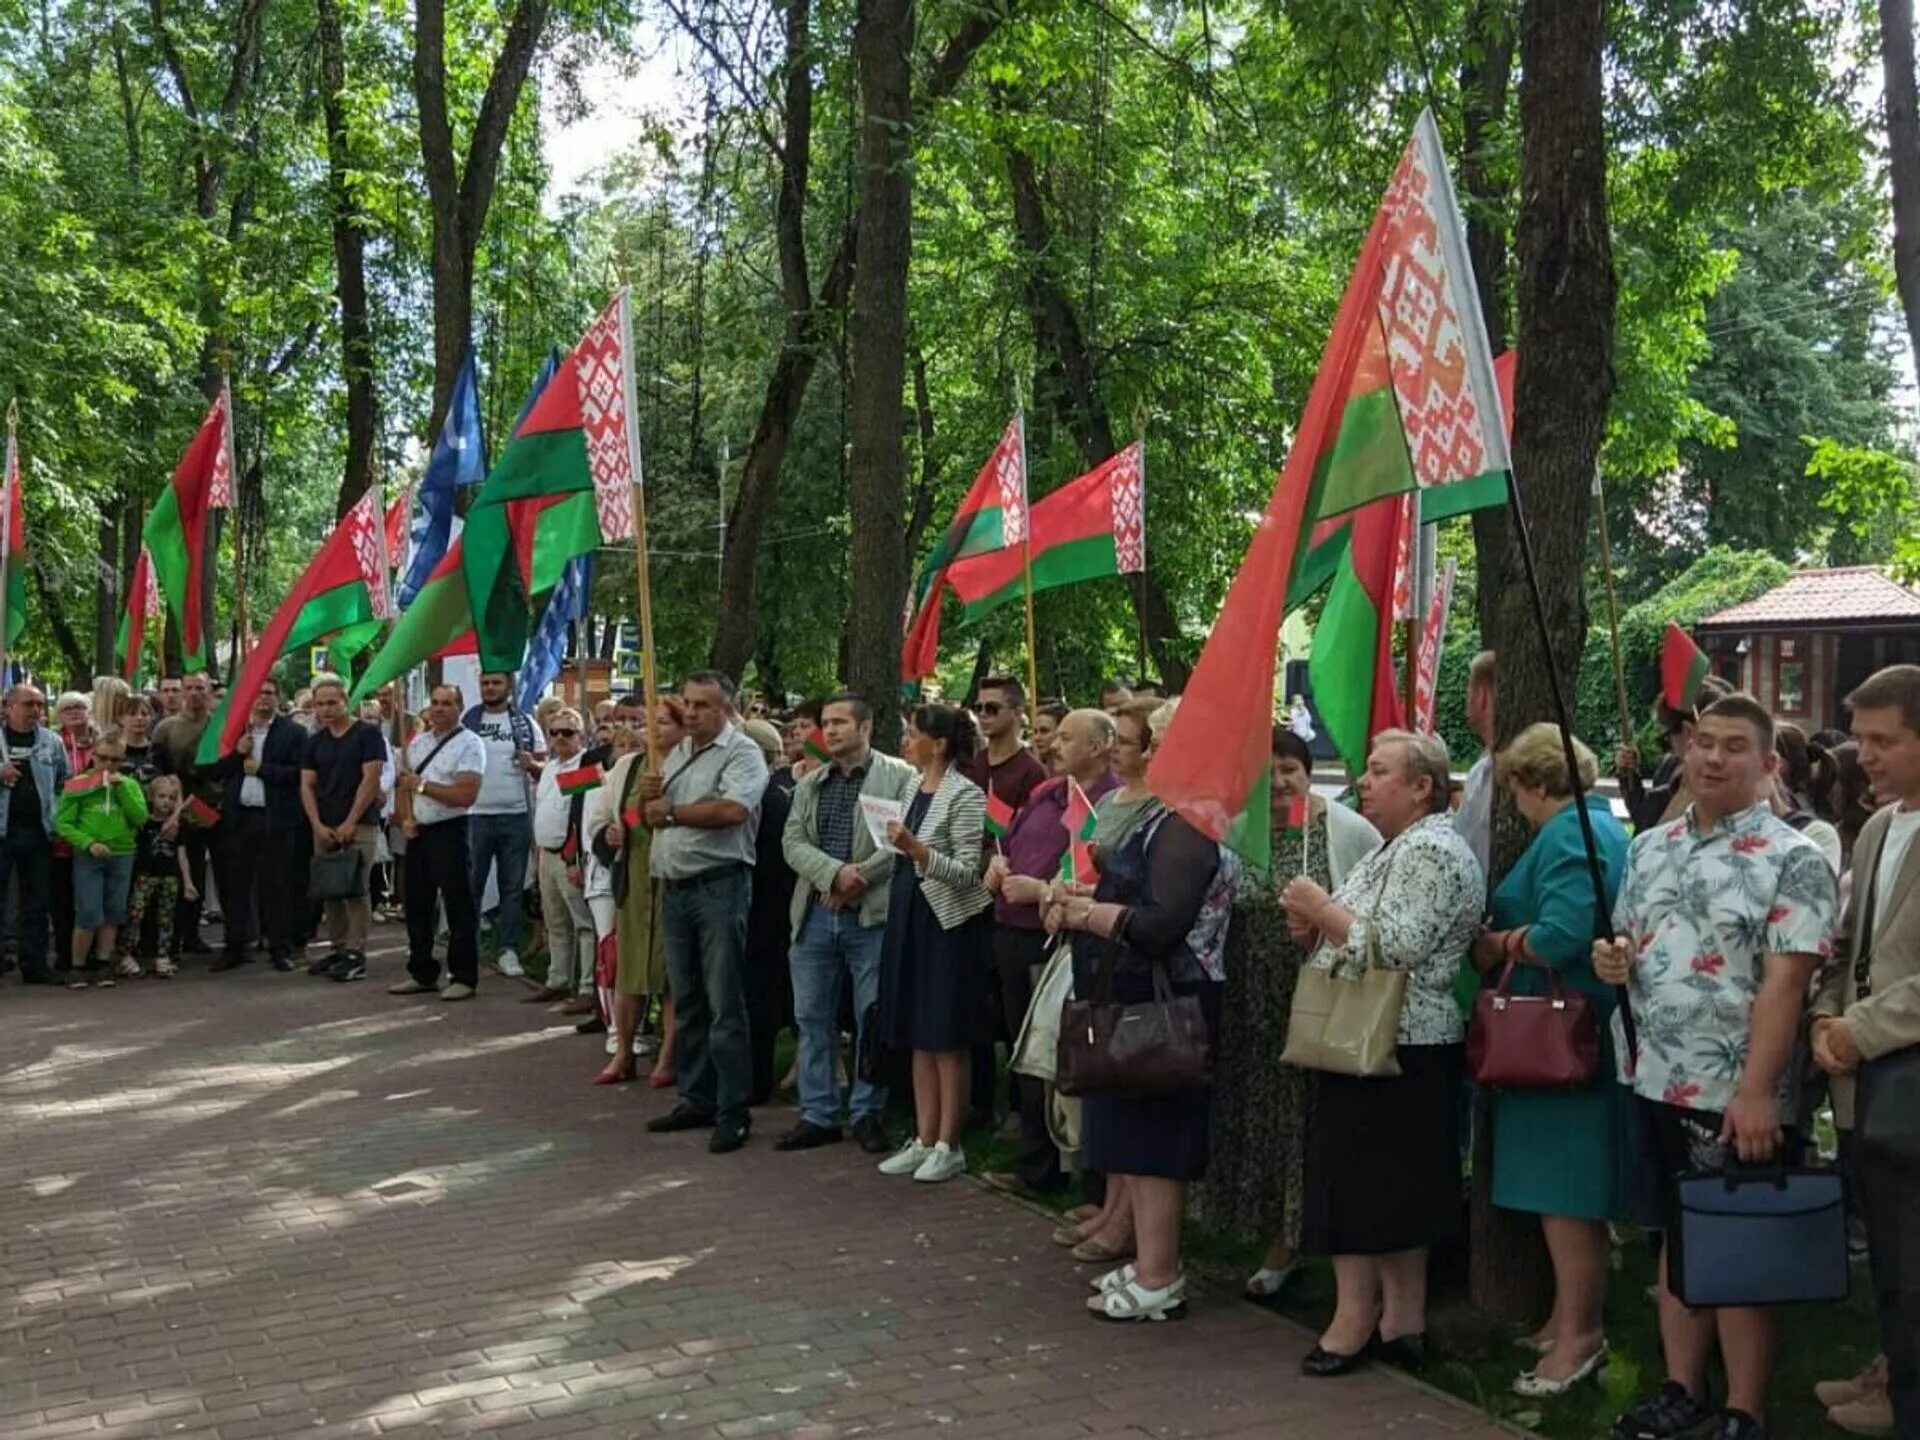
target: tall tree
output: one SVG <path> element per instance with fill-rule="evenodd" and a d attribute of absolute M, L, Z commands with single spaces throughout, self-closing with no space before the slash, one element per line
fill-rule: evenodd
<path fill-rule="evenodd" d="M 849 488 L 853 585 L 848 625 L 850 682 L 874 700 L 877 736 L 893 737 L 898 709 L 900 629 L 908 575 L 903 542 L 905 515 L 905 455 L 902 441 L 907 333 L 907 282 L 911 243 L 912 174 L 911 87 L 915 0 L 859 0 L 853 40 L 861 100 L 860 169 L 861 192 L 849 343 L 851 367 Z"/>
<path fill-rule="evenodd" d="M 1916 96 L 1916 73 L 1913 0 L 1879 0 L 1889 164 L 1893 205 L 1894 253 L 1897 284 L 1916 365 L 1920 363 L 1920 96 Z"/>
<path fill-rule="evenodd" d="M 1520 22 L 1521 199 L 1515 241 L 1515 279 L 1519 327 L 1513 462 L 1516 488 L 1523 495 L 1551 647 L 1543 646 L 1525 581 L 1510 545 L 1478 559 L 1487 640 L 1498 656 L 1497 743 L 1504 745 L 1529 724 L 1554 717 L 1550 688 L 1555 678 L 1571 706 L 1587 624 L 1584 600 L 1591 487 L 1605 431 L 1614 378 L 1611 359 L 1616 291 L 1608 216 L 1602 68 L 1608 8 L 1604 0 L 1526 0 Z M 1474 1303 L 1508 1318 L 1539 1312 L 1543 1271 L 1528 1253 L 1493 1248 L 1475 1260 Z M 1493 870 L 1497 878 L 1517 859 L 1521 839 L 1509 813 L 1497 831 Z"/>
<path fill-rule="evenodd" d="M 345 465 L 335 512 L 344 516 L 373 483 L 373 461 L 377 421 L 374 385 L 374 354 L 366 272 L 366 230 L 352 180 L 354 166 L 347 110 L 346 50 L 338 0 L 316 0 L 321 69 L 321 95 L 328 157 L 328 198 L 335 263 L 341 349 L 341 373 L 345 384 L 347 427 Z"/>
<path fill-rule="evenodd" d="M 431 218 L 431 263 L 434 346 L 433 400 L 427 434 L 439 432 L 462 355 L 471 338 L 475 257 L 498 180 L 501 158 L 511 121 L 550 14 L 550 0 L 516 0 L 501 46 L 492 64 L 463 157 L 457 150 L 449 111 L 446 44 L 447 0 L 416 0 L 412 69 L 421 147 Z"/>

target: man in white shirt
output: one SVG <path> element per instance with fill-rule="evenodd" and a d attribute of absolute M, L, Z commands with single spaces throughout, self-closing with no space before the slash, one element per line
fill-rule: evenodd
<path fill-rule="evenodd" d="M 1483 876 L 1491 876 L 1490 859 L 1494 797 L 1493 748 L 1495 729 L 1495 653 L 1483 650 L 1471 662 L 1467 680 L 1466 717 L 1469 725 L 1482 744 L 1484 750 L 1469 771 L 1464 783 L 1462 802 L 1454 818 L 1456 832 L 1467 842 L 1480 864 Z"/>
<path fill-rule="evenodd" d="M 481 703 L 468 710 L 461 723 L 483 741 L 487 761 L 477 800 L 472 805 L 470 822 L 472 889 L 477 899 L 485 894 L 489 874 L 497 870 L 498 907 L 495 920 L 496 970 L 514 979 L 525 975 L 517 954 L 522 924 L 522 896 L 532 842 L 530 789 L 538 777 L 545 744 L 537 723 L 513 704 L 513 673 L 493 672 L 480 676 Z"/>
<path fill-rule="evenodd" d="M 552 713 L 546 733 L 551 752 L 538 784 L 533 820 L 537 879 L 546 929 L 549 967 L 544 986 L 526 998 L 527 1003 L 554 1002 L 592 993 L 595 928 L 583 888 L 580 813 L 585 792 L 599 784 L 599 766 L 583 766 L 584 726 L 578 712 L 564 707 Z"/>
<path fill-rule="evenodd" d="M 469 812 L 479 794 L 488 760 L 484 741 L 459 723 L 461 696 L 457 686 L 443 685 L 434 688 L 429 703 L 429 727 L 407 747 L 407 766 L 395 781 L 402 826 L 408 841 L 404 902 L 409 945 L 408 979 L 389 988 L 391 994 L 410 995 L 434 992 L 440 969 L 433 952 L 437 906 L 444 903 L 448 933 L 448 985 L 439 993 L 446 1002 L 472 998 L 478 981 L 478 918 L 470 857 Z"/>

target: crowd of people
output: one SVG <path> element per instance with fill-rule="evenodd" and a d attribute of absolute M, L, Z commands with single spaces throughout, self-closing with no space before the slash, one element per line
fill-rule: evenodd
<path fill-rule="evenodd" d="M 1347 797 L 1313 793 L 1312 721 L 1297 702 L 1271 735 L 1271 865 L 1260 874 L 1151 794 L 1146 773 L 1180 702 L 1110 684 L 1094 706 L 1034 704 L 1014 677 L 988 677 L 970 705 L 916 704 L 884 745 L 866 698 L 843 692 L 775 717 L 716 670 L 690 672 L 653 706 L 629 694 L 582 714 L 555 700 L 522 714 L 509 675 L 484 675 L 477 705 L 443 684 L 414 718 L 388 692 L 354 715 L 343 682 L 325 675 L 289 701 L 264 688 L 234 755 L 207 767 L 194 761 L 216 696 L 204 674 L 170 678 L 145 695 L 109 679 L 54 703 L 24 683 L 7 693 L 0 770 L 0 879 L 19 877 L 12 955 L 23 982 L 101 986 L 209 953 L 200 928 L 217 894 L 224 941 L 214 971 L 267 960 L 289 972 L 325 932 L 307 973 L 342 983 L 363 978 L 374 895 L 383 887 L 407 922 L 407 963 L 392 995 L 462 1002 L 480 986 L 482 917 L 492 917 L 494 970 L 525 985 L 530 918 L 544 931 L 547 970 L 526 996 L 607 1038 L 595 1082 L 675 1090 L 650 1132 L 703 1131 L 714 1155 L 746 1145 L 756 1109 L 791 1087 L 799 1114 L 773 1145 L 785 1153 L 853 1140 L 886 1176 L 934 1185 L 966 1172 L 968 1128 L 1005 1122 L 1018 1159 L 986 1181 L 1009 1194 L 1081 1190 L 1054 1239 L 1078 1260 L 1102 1263 L 1087 1309 L 1110 1322 L 1167 1320 L 1188 1305 L 1180 1236 L 1191 1198 L 1212 1225 L 1268 1242 L 1248 1295 L 1283 1294 L 1306 1255 L 1331 1257 L 1337 1303 L 1302 1369 L 1313 1378 L 1426 1361 L 1429 1261 L 1462 1236 L 1470 1099 L 1465 1040 L 1477 990 L 1582 996 L 1598 1020 L 1599 1065 L 1574 1083 L 1491 1091 L 1492 1203 L 1539 1219 L 1555 1287 L 1513 1389 L 1532 1399 L 1559 1396 L 1605 1371 L 1604 1316 L 1618 1222 L 1636 1220 L 1659 1241 L 1678 1176 L 1806 1158 L 1828 1105 L 1862 1220 L 1886 1353 L 1864 1374 L 1820 1388 L 1834 1424 L 1853 1433 L 1920 1435 L 1920 1164 L 1908 1148 L 1855 1144 L 1856 1092 L 1912 1062 L 1920 1036 L 1920 666 L 1883 669 L 1851 694 L 1851 732 L 1809 736 L 1714 679 L 1690 710 L 1658 712 L 1666 753 L 1651 770 L 1631 748 L 1615 756 L 1627 822 L 1598 794 L 1595 756 L 1553 725 L 1530 725 L 1495 749 L 1496 660 L 1470 667 L 1467 717 L 1485 749 L 1458 785 L 1446 745 L 1433 735 L 1383 731 Z M 1000 1047 L 1042 1016 L 1056 953 L 1079 997 L 1192 1002 L 1212 1047 L 1212 1083 L 1065 1097 L 1038 1074 L 1014 1074 L 998 1113 Z M 1657 1301 L 1666 1380 L 1616 1422 L 1621 1440 L 1760 1437 L 1777 1346 L 1774 1311 L 1688 1309 L 1669 1287 L 1663 1246 Z M 1305 995 L 1366 975 L 1389 978 L 1384 1065 L 1283 1064 Z M 1527 834 L 1518 858 L 1488 892 L 1502 797 Z M 795 1033 L 792 1073 L 775 1078 L 775 1039 Z M 888 1134 L 888 1099 L 912 1101 L 905 1135 Z"/>

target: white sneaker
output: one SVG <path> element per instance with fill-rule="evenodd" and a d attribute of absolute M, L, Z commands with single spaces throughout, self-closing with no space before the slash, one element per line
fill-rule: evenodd
<path fill-rule="evenodd" d="M 933 1151 L 930 1147 L 922 1145 L 917 1138 L 911 1138 L 892 1156 L 878 1164 L 877 1168 L 881 1174 L 894 1176 L 915 1175 Z"/>
<path fill-rule="evenodd" d="M 474 989 L 462 983 L 454 982 L 444 987 L 440 992 L 441 999 L 446 1002 L 454 1002 L 472 999 L 475 993 Z"/>
<path fill-rule="evenodd" d="M 172 959 L 163 956 L 156 959 L 154 967 L 154 974 L 160 978 L 173 978 L 177 971 L 177 965 Z"/>
<path fill-rule="evenodd" d="M 140 978 L 143 972 L 138 960 L 130 956 L 125 956 L 118 963 L 118 972 L 121 978 L 128 979 Z"/>
<path fill-rule="evenodd" d="M 500 951 L 495 962 L 495 968 L 499 974 L 509 978 L 523 978 L 525 972 L 515 951 L 509 949 Z"/>
<path fill-rule="evenodd" d="M 951 1147 L 944 1142 L 939 1142 L 927 1153 L 923 1162 L 913 1173 L 914 1181 L 926 1183 L 939 1183 L 965 1173 L 967 1164 L 964 1149 L 957 1147 Z"/>

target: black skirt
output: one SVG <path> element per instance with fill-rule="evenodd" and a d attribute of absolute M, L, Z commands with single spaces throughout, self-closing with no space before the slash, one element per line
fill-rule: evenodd
<path fill-rule="evenodd" d="M 986 979 L 990 961 L 991 910 L 985 910 L 950 930 L 943 928 L 916 881 L 913 865 L 897 864 L 881 958 L 880 999 L 880 1035 L 885 1044 L 898 1049 L 946 1053 L 992 1043 L 993 1025 Z"/>
<path fill-rule="evenodd" d="M 1203 1178 L 1208 1167 L 1212 1091 L 1201 1087 L 1170 1096 L 1148 1099 L 1087 1096 L 1082 1102 L 1082 1163 L 1086 1169 L 1107 1174 L 1138 1175 L 1191 1182 Z M 1217 1046 L 1222 984 L 1214 982 L 1174 983 L 1174 993 L 1197 995 L 1211 1040 Z M 1128 967 L 1115 971 L 1114 998 L 1121 1003 L 1140 1003 L 1152 999 L 1151 972 Z M 1076 966 L 1076 993 L 1091 993 L 1091 975 L 1082 976 Z"/>
<path fill-rule="evenodd" d="M 1464 1046 L 1399 1046 L 1399 1077 L 1366 1079 L 1329 1074 L 1317 1076 L 1314 1123 L 1309 1135 L 1302 1251 L 1318 1255 L 1383 1255 L 1447 1244 L 1458 1238 L 1462 1219 L 1462 1173 L 1459 1137 Z"/>

